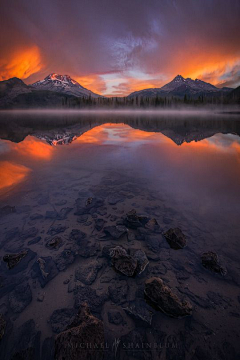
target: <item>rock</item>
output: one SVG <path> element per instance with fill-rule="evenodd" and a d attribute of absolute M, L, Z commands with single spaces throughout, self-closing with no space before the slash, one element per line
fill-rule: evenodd
<path fill-rule="evenodd" d="M 109 296 L 112 301 L 117 304 L 121 304 L 126 302 L 128 291 L 129 290 L 127 282 L 124 280 L 122 281 L 114 281 L 114 283 L 108 287 Z"/>
<path fill-rule="evenodd" d="M 68 228 L 67 227 L 60 225 L 53 225 L 55 226 L 51 226 L 48 231 L 47 234 L 53 236 L 63 232 L 66 232 L 64 231 Z"/>
<path fill-rule="evenodd" d="M 37 298 L 38 303 L 39 302 L 43 302 L 44 300 L 44 295 L 43 294 L 39 294 Z"/>
<path fill-rule="evenodd" d="M 33 279 L 37 278 L 39 281 L 42 288 L 51 280 L 58 274 L 58 270 L 52 258 L 53 257 L 40 257 L 34 264 L 32 268 L 32 277 Z"/>
<path fill-rule="evenodd" d="M 95 227 L 97 231 L 101 231 L 104 225 L 105 221 L 102 219 L 96 219 L 95 222 Z"/>
<path fill-rule="evenodd" d="M 36 237 L 33 239 L 29 241 L 28 240 L 28 245 L 32 245 L 37 243 L 42 239 L 41 236 L 37 236 L 39 237 Z"/>
<path fill-rule="evenodd" d="M 156 219 L 154 218 L 151 219 L 145 224 L 145 228 L 153 232 L 160 233 L 161 231 L 160 227 Z"/>
<path fill-rule="evenodd" d="M 83 214 L 85 215 L 81 215 L 77 218 L 77 222 L 79 223 L 83 223 L 87 222 L 89 215 L 87 214 Z"/>
<path fill-rule="evenodd" d="M 51 316 L 49 321 L 51 325 L 52 329 L 53 332 L 58 334 L 59 333 L 65 330 L 73 321 L 76 316 L 76 311 L 75 309 L 65 308 L 61 308 L 63 309 L 58 309 L 53 312 Z"/>
<path fill-rule="evenodd" d="M 32 214 L 30 217 L 31 220 L 38 220 L 43 218 L 43 215 L 42 215 L 38 213 L 34 213 L 36 214 Z"/>
<path fill-rule="evenodd" d="M 7 254 L 4 256 L 3 257 L 3 261 L 7 263 L 8 269 L 12 269 L 27 255 L 28 251 L 26 250 L 23 251 L 17 254 Z"/>
<path fill-rule="evenodd" d="M 67 208 L 62 208 L 58 214 L 57 218 L 60 220 L 63 220 L 67 218 L 67 216 L 69 213 L 73 208 L 65 207 Z"/>
<path fill-rule="evenodd" d="M 71 264 L 75 261 L 76 256 L 76 252 L 70 249 L 65 249 L 58 255 L 55 261 L 56 263 L 56 265 L 59 271 L 63 271 Z"/>
<path fill-rule="evenodd" d="M 126 227 L 121 225 L 116 225 L 118 226 L 108 226 L 103 229 L 107 237 L 110 237 L 114 239 L 118 239 L 122 237 L 123 235 L 127 234 L 127 229 Z"/>
<path fill-rule="evenodd" d="M 97 276 L 98 272 L 102 267 L 102 264 L 101 264 L 97 262 L 92 262 L 86 266 L 82 266 L 76 269 L 75 274 L 75 279 L 80 281 L 87 285 L 91 285 L 95 280 Z"/>
<path fill-rule="evenodd" d="M 9 305 L 11 309 L 14 313 L 20 313 L 31 303 L 32 299 L 32 294 L 31 289 L 28 283 L 24 283 L 17 286 L 9 295 Z"/>
<path fill-rule="evenodd" d="M 68 284 L 68 293 L 70 293 L 74 291 L 76 287 L 76 284 L 74 280 L 70 280 Z"/>
<path fill-rule="evenodd" d="M 185 235 L 182 233 L 181 229 L 177 228 L 172 228 L 168 230 L 164 235 L 171 248 L 176 250 L 179 249 L 183 249 L 186 245 L 187 244 Z"/>
<path fill-rule="evenodd" d="M 69 239 L 69 240 L 74 242 L 78 244 L 79 245 L 81 245 L 82 239 L 83 241 L 86 237 L 86 234 L 80 230 L 78 229 L 73 229 L 70 234 Z"/>
<path fill-rule="evenodd" d="M 139 227 L 143 226 L 143 225 L 140 220 L 139 216 L 137 214 L 135 209 L 133 209 L 126 214 L 126 219 L 125 217 L 124 223 L 127 227 L 135 229 Z"/>
<path fill-rule="evenodd" d="M 16 212 L 16 210 L 15 206 L 11 206 L 7 205 L 1 208 L 0 209 L 0 217 L 2 217 Z"/>
<path fill-rule="evenodd" d="M 207 269 L 213 272 L 223 275 L 223 276 L 226 275 L 227 271 L 224 267 L 220 265 L 219 261 L 218 256 L 217 254 L 211 251 L 204 253 L 201 255 L 202 265 Z"/>
<path fill-rule="evenodd" d="M 98 295 L 97 296 L 96 290 L 93 289 L 89 286 L 77 286 L 74 291 L 75 304 L 74 302 L 75 309 L 80 307 L 82 303 L 87 302 L 91 311 L 95 313 L 100 313 L 104 302 L 106 301 L 108 297 L 106 294 Z"/>
<path fill-rule="evenodd" d="M 135 320 L 139 320 L 151 325 L 152 319 L 152 315 L 153 313 L 148 305 L 144 300 L 140 299 L 136 299 L 136 300 L 129 302 L 127 306 L 127 307 L 124 308 L 125 312 L 134 318 Z"/>
<path fill-rule="evenodd" d="M 119 246 L 116 246 L 110 250 L 110 254 L 112 262 L 114 269 L 118 271 L 127 276 L 132 276 L 136 273 L 138 263 L 136 259 L 129 255 L 125 249 Z"/>
<path fill-rule="evenodd" d="M 108 311 L 108 319 L 109 323 L 117 325 L 124 325 L 125 323 L 124 319 L 123 318 L 123 317 L 120 312 L 116 310 L 111 310 L 113 311 Z"/>
<path fill-rule="evenodd" d="M 110 256 L 112 265 L 114 268 L 116 270 L 127 276 L 131 276 L 130 277 L 135 275 L 140 274 L 144 271 L 149 262 L 145 254 L 142 250 L 138 249 L 131 249 L 129 254 L 124 248 L 120 246 L 116 246 L 108 249 L 106 247 L 106 251 L 108 251 Z"/>
<path fill-rule="evenodd" d="M 111 205 L 114 205 L 120 202 L 123 202 L 124 200 L 124 198 L 118 194 L 112 194 L 114 195 L 110 195 L 107 200 L 109 201 L 107 202 Z"/>
<path fill-rule="evenodd" d="M 26 270 L 30 261 L 33 260 L 36 255 L 36 253 L 29 249 L 26 249 L 19 253 L 13 254 L 7 254 L 3 257 L 3 261 L 7 263 L 6 271 L 8 267 L 9 271 L 9 274 L 14 275 L 19 273 L 22 271 Z"/>
<path fill-rule="evenodd" d="M 63 244 L 62 238 L 60 236 L 56 236 L 52 238 L 47 240 L 46 245 L 47 248 L 55 250 L 58 250 Z"/>
<path fill-rule="evenodd" d="M 0 316 L 0 343 L 4 335 L 6 327 L 6 322 L 2 315 L 1 313 Z"/>
<path fill-rule="evenodd" d="M 40 337 L 41 333 L 40 331 L 36 331 L 35 327 L 35 323 L 33 319 L 26 322 L 18 328 L 12 341 L 12 346 L 11 348 L 12 356 L 8 357 L 12 360 L 40 360 Z"/>
<path fill-rule="evenodd" d="M 145 282 L 145 290 L 144 292 L 146 296 L 151 302 L 155 306 L 160 310 L 166 314 L 170 316 L 178 318 L 179 317 L 187 316 L 192 314 L 192 305 L 187 301 L 180 301 L 178 297 L 174 294 L 170 288 L 163 283 L 162 279 L 154 277 L 149 279 Z"/>
<path fill-rule="evenodd" d="M 70 359 L 75 360 L 81 359 L 82 360 L 102 360 L 104 356 L 104 350 L 103 346 L 104 342 L 104 334 L 103 325 L 102 321 L 98 319 L 91 314 L 87 303 L 83 303 L 80 308 L 77 316 L 68 329 L 58 334 L 55 340 L 55 359 L 58 360 Z"/>
<path fill-rule="evenodd" d="M 130 255 L 134 257 L 133 258 L 137 260 L 137 265 L 136 272 L 137 274 L 141 274 L 146 268 L 149 263 L 148 259 L 145 253 L 140 249 L 136 249 L 138 250 L 132 249 L 134 250 L 130 250 Z"/>
<path fill-rule="evenodd" d="M 85 202 L 84 198 L 78 198 L 76 201 L 77 210 L 75 213 L 75 215 L 81 215 L 90 213 L 93 211 L 97 210 L 97 208 L 101 207 L 105 204 L 104 203 L 103 199 L 99 198 L 95 198 L 89 197 Z"/>

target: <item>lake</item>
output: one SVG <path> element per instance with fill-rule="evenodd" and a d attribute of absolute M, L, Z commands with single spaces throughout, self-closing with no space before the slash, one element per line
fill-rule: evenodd
<path fill-rule="evenodd" d="M 0 312 L 0 330 L 4 329 L 0 349 L 2 359 L 53 359 L 55 339 L 61 335 L 73 321 L 83 302 L 87 303 L 90 311 L 104 329 L 104 347 L 89 351 L 93 359 L 237 359 L 240 355 L 239 333 L 240 303 L 240 256 L 239 252 L 240 214 L 240 116 L 236 114 L 181 112 L 103 112 L 8 111 L 0 113 Z M 157 301 L 146 290 L 146 281 L 159 277 L 164 283 L 165 298 Z M 179 228 L 185 243 L 180 246 L 166 236 L 166 231 Z M 184 300 L 191 304 L 191 312 L 185 313 Z M 206 263 L 201 256 L 205 253 L 209 257 Z M 85 343 L 82 360 L 86 357 Z"/>

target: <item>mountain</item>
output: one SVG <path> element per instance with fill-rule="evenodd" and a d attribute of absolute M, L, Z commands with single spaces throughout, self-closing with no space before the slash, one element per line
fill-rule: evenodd
<path fill-rule="evenodd" d="M 8 80 L 1 81 L 0 84 L 0 105 L 3 104 L 10 102 L 13 99 L 20 94 L 28 93 L 32 91 L 30 86 L 26 85 L 23 81 L 18 78 L 15 77 Z"/>
<path fill-rule="evenodd" d="M 61 75 L 54 73 L 52 73 L 46 77 L 42 80 L 36 82 L 31 86 L 37 90 L 45 90 L 52 91 L 64 94 L 71 95 L 78 97 L 87 97 L 91 96 L 92 98 L 96 98 L 101 97 L 101 96 L 87 89 L 80 85 L 77 81 L 73 80 L 70 76 L 66 75 Z"/>
<path fill-rule="evenodd" d="M 236 87 L 238 88 L 232 90 L 228 95 L 228 97 L 227 97 L 230 103 L 240 104 L 240 86 Z"/>
<path fill-rule="evenodd" d="M 173 96 L 177 97 L 182 98 L 187 95 L 193 98 L 197 98 L 202 95 L 207 96 L 218 96 L 229 92 L 233 89 L 229 88 L 224 88 L 220 89 L 211 84 L 198 79 L 193 80 L 189 78 L 185 78 L 178 74 L 173 80 L 160 88 L 152 88 L 146 89 L 131 93 L 128 97 L 137 97 L 135 96 L 150 97 L 156 96 L 165 97 Z"/>

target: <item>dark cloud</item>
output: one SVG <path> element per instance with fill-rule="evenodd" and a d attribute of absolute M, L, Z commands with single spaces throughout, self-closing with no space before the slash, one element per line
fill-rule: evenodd
<path fill-rule="evenodd" d="M 217 84 L 221 83 L 220 76 L 229 71 L 229 66 L 233 68 L 240 59 L 239 35 L 240 31 L 240 0 L 203 0 L 199 1 L 183 0 L 176 1 L 166 0 L 80 0 L 71 0 L 67 1 L 57 0 L 10 0 L 1 2 L 1 38 L 0 42 L 1 56 L 0 69 L 2 78 L 14 73 L 30 82 L 36 81 L 51 72 L 66 73 L 76 78 L 90 77 L 88 83 L 100 91 L 123 91 L 132 88 L 131 84 L 121 85 L 133 80 L 128 71 L 136 71 L 138 75 L 135 80 L 141 80 L 141 73 L 154 78 L 154 83 L 158 77 L 160 86 L 163 79 L 169 80 L 178 73 L 187 76 L 206 77 L 214 73 L 210 80 Z M 25 52 L 30 60 L 29 70 L 20 69 L 12 59 L 18 59 L 23 64 Z M 109 81 L 103 76 L 115 73 L 117 79 Z M 10 62 L 11 71 L 7 69 Z M 107 86 L 102 83 L 107 82 Z"/>

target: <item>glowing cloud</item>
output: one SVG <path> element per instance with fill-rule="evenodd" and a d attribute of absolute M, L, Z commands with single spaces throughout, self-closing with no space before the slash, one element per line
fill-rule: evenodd
<path fill-rule="evenodd" d="M 4 80 L 9 78 L 16 77 L 24 79 L 28 78 L 31 75 L 41 70 L 42 66 L 41 61 L 41 55 L 38 46 L 33 46 L 26 49 L 18 50 L 15 51 L 11 54 L 6 53 L 5 55 L 6 57 L 0 60 L 0 80 Z"/>

